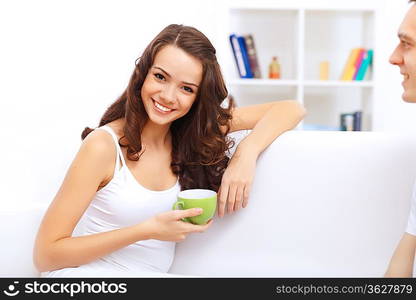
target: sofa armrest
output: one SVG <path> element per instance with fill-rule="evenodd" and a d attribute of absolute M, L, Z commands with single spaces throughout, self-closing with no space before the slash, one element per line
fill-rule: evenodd
<path fill-rule="evenodd" d="M 38 277 L 39 273 L 34 266 L 32 256 L 34 243 L 40 222 L 47 207 L 46 204 L 29 203 L 25 202 L 14 206 L 7 206 L 0 207 L 0 237 L 2 244 L 0 248 L 0 277 Z"/>

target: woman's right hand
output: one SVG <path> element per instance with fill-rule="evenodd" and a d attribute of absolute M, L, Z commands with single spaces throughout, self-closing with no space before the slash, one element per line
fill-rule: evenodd
<path fill-rule="evenodd" d="M 198 208 L 191 208 L 193 209 L 181 210 L 174 210 L 162 213 L 155 216 L 149 219 L 144 222 L 146 229 L 149 233 L 149 239 L 155 239 L 159 240 L 179 242 L 185 240 L 188 234 L 195 232 L 203 232 L 211 226 L 212 222 L 212 218 L 208 223 L 204 225 L 196 225 L 186 222 L 182 221 L 182 218 L 190 217 L 199 215 L 202 213 L 202 209 Z"/>

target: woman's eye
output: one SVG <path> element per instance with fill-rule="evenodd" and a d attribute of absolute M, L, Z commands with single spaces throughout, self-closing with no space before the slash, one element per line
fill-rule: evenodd
<path fill-rule="evenodd" d="M 155 73 L 154 76 L 158 79 L 163 80 L 164 78 L 164 76 L 163 75 L 159 73 Z"/>
<path fill-rule="evenodd" d="M 193 93 L 193 89 L 189 87 L 186 86 L 182 88 L 184 89 L 184 90 L 190 93 Z"/>

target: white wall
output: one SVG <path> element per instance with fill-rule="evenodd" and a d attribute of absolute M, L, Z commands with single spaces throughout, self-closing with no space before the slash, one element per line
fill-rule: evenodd
<path fill-rule="evenodd" d="M 165 1 L 80 1 L 14 0 L 0 2 L 0 39 L 2 45 L 0 49 L 0 102 L 1 106 L 0 131 L 1 144 L 0 157 L 1 170 L 0 175 L 1 205 L 20 205 L 25 201 L 51 201 L 64 176 L 61 170 L 68 167 L 80 144 L 80 134 L 84 126 L 95 126 L 107 106 L 117 98 L 127 85 L 135 60 L 151 39 L 167 24 L 178 23 L 195 26 L 207 35 L 216 46 L 216 40 L 224 40 L 218 37 L 216 4 L 209 1 L 193 1 L 187 0 Z M 376 128 L 383 130 L 407 130 L 413 127 L 416 114 L 416 106 L 401 102 L 401 77 L 397 68 L 389 65 L 387 60 L 397 41 L 396 31 L 407 7 L 407 0 L 380 0 L 385 17 L 379 20 L 377 49 L 378 69 L 377 79 L 387 83 L 386 88 L 376 106 Z M 374 0 L 359 0 L 365 4 Z"/>
<path fill-rule="evenodd" d="M 0 200 L 1 205 L 19 205 L 23 201 L 51 201 L 64 176 L 61 170 L 67 168 L 79 147 L 81 130 L 86 126 L 96 126 L 106 107 L 120 95 L 127 85 L 136 59 L 154 36 L 170 23 L 180 23 L 196 27 L 213 40 L 215 31 L 213 22 L 214 6 L 203 1 L 178 0 L 174 1 L 74 1 L 18 0 L 0 2 L 1 53 L 0 58 L 0 101 L 1 105 L 0 132 L 1 141 L 0 160 L 1 165 L 0 180 L 1 193 Z"/>

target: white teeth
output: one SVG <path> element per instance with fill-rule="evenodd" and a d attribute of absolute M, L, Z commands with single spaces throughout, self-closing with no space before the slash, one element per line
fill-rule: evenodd
<path fill-rule="evenodd" d="M 155 101 L 154 102 L 156 107 L 163 111 L 168 112 L 172 110 L 170 109 L 169 109 L 161 105 Z"/>

